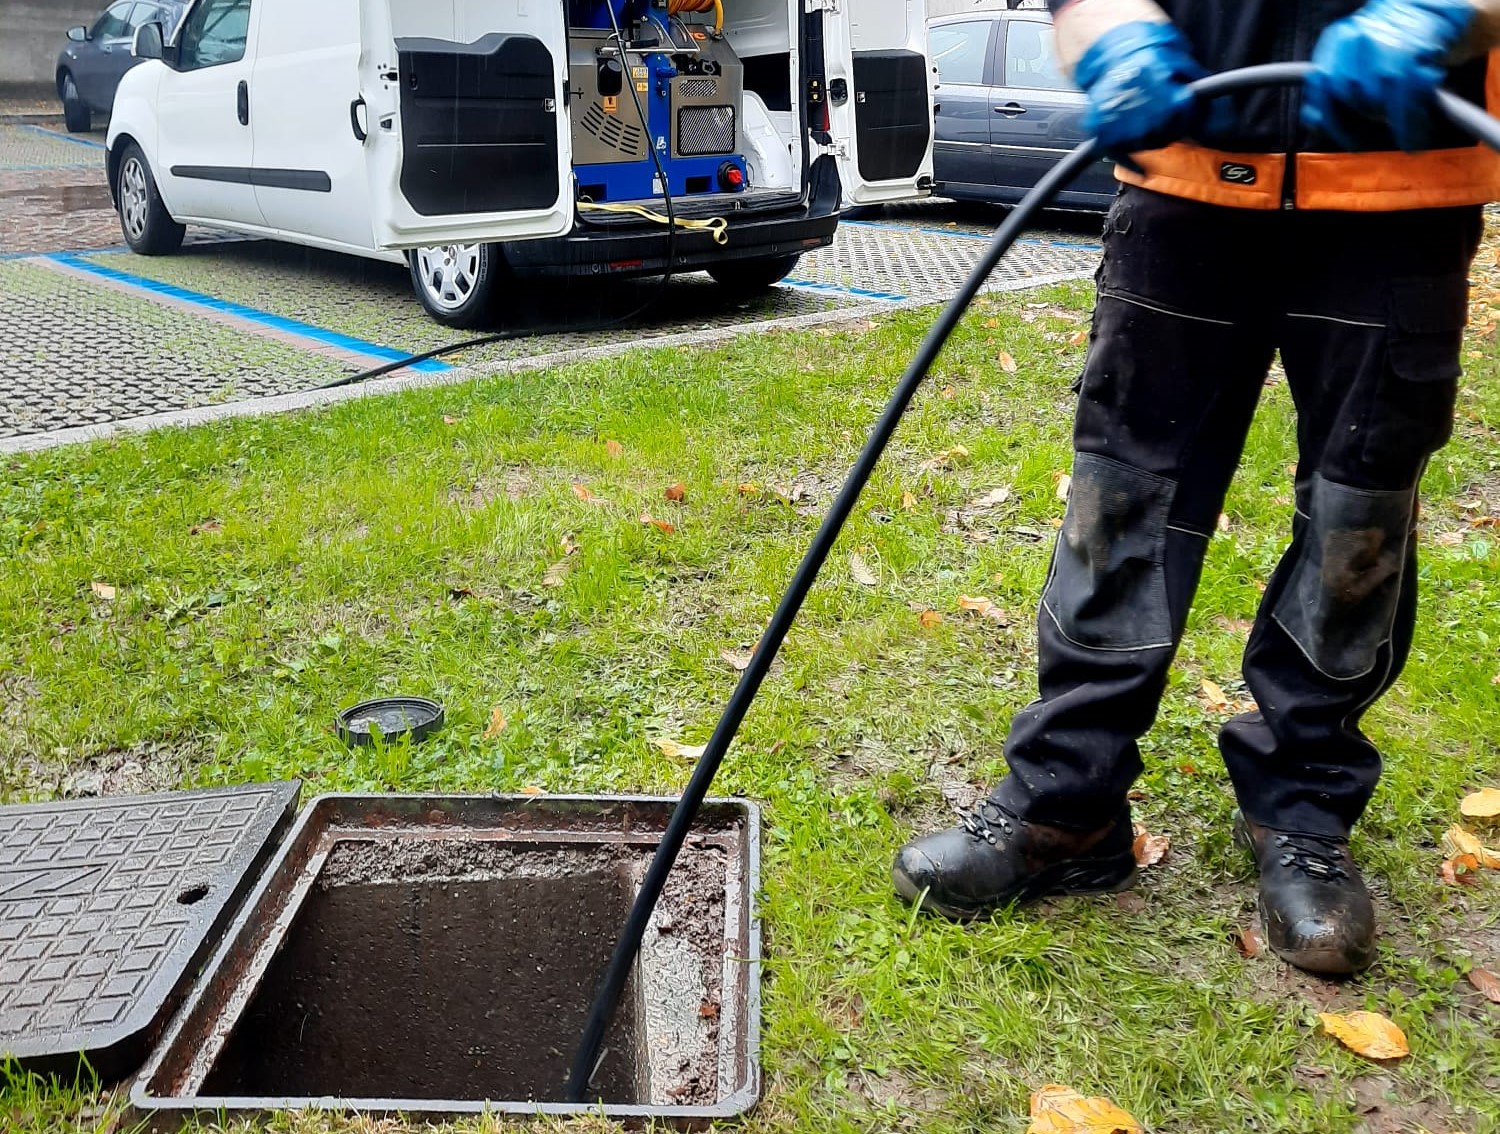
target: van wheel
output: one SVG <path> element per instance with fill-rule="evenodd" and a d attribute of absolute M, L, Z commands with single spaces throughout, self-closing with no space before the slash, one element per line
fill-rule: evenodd
<path fill-rule="evenodd" d="M 185 234 L 185 226 L 174 221 L 164 205 L 148 163 L 138 145 L 132 141 L 126 145 L 118 167 L 116 193 L 122 232 L 129 247 L 138 254 L 152 256 L 173 254 L 181 248 Z"/>
<path fill-rule="evenodd" d="M 91 108 L 81 98 L 74 79 L 70 72 L 64 72 L 61 78 L 60 88 L 66 129 L 71 133 L 85 133 L 91 130 L 92 124 Z"/>
<path fill-rule="evenodd" d="M 764 292 L 788 276 L 796 267 L 800 259 L 800 254 L 780 257 L 760 258 L 728 262 L 707 268 L 708 274 L 725 289 L 737 296 L 751 296 Z"/>
<path fill-rule="evenodd" d="M 462 328 L 484 327 L 490 323 L 497 298 L 508 271 L 501 248 L 493 243 L 436 246 L 413 249 L 407 255 L 416 296 L 430 316 L 444 325 Z"/>

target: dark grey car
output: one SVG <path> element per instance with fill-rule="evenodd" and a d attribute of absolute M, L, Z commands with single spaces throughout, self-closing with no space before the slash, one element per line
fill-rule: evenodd
<path fill-rule="evenodd" d="M 160 23 L 168 35 L 174 29 L 185 4 L 176 0 L 119 0 L 100 15 L 91 27 L 74 27 L 67 31 L 67 43 L 57 59 L 56 88 L 63 105 L 66 124 L 69 132 L 84 132 L 91 129 L 93 112 L 109 113 L 117 86 L 124 74 L 139 61 L 132 56 L 133 37 L 137 28 L 148 23 Z"/>
<path fill-rule="evenodd" d="M 934 153 L 936 195 L 1005 203 L 1017 202 L 1057 160 L 1084 140 L 1082 121 L 1087 99 L 1068 79 L 1055 58 L 1050 17 L 1040 10 L 993 11 L 935 19 L 929 23 L 930 52 L 939 72 Z M 1074 208 L 1106 208 L 1116 191 L 1112 164 L 1103 160 L 1087 169 L 1056 202 Z"/>

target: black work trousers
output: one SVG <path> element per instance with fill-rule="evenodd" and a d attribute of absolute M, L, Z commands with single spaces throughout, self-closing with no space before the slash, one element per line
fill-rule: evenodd
<path fill-rule="evenodd" d="M 1450 437 L 1467 300 L 1467 273 L 1484 224 L 1478 207 L 1393 213 L 1261 212 L 1201 204 L 1126 186 L 1108 214 L 1091 341 L 1076 416 L 1073 486 L 1039 611 L 1039 698 L 1013 718 L 1005 752 L 1010 771 L 991 797 L 1027 819 L 1072 828 L 1097 828 L 1118 814 L 1142 766 L 1136 742 L 1153 721 L 1218 517 L 1274 353 L 1279 350 L 1297 412 L 1298 457 L 1291 542 L 1264 593 L 1244 657 L 1244 676 L 1258 707 L 1225 723 L 1219 742 L 1241 807 L 1251 820 L 1275 829 L 1345 837 L 1369 801 L 1381 769 L 1381 755 L 1358 727 L 1362 714 L 1391 686 L 1407 658 L 1416 614 L 1415 528 L 1417 485 L 1428 458 Z M 1279 482 L 1256 490 L 1279 495 Z"/>

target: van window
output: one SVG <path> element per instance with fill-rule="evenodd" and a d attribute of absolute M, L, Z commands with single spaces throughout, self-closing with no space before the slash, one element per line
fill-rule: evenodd
<path fill-rule="evenodd" d="M 930 54 L 939 71 L 941 83 L 979 85 L 983 83 L 992 25 L 990 20 L 936 26 L 930 29 L 929 38 Z"/>
<path fill-rule="evenodd" d="M 202 0 L 192 10 L 184 23 L 179 38 L 180 47 L 178 65 L 181 70 L 194 70 L 240 61 L 246 53 L 251 0 Z"/>
<path fill-rule="evenodd" d="M 1049 90 L 1070 90 L 1075 88 L 1062 70 L 1053 51 L 1051 26 L 1040 21 L 1016 21 L 1008 22 L 1005 53 L 1005 86 Z"/>

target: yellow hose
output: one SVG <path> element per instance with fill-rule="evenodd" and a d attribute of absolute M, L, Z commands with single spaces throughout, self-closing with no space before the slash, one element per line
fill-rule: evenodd
<path fill-rule="evenodd" d="M 668 16 L 676 16 L 686 13 L 701 13 L 713 10 L 715 18 L 714 26 L 716 34 L 722 34 L 724 19 L 724 13 L 722 0 L 668 0 Z"/>
<path fill-rule="evenodd" d="M 636 215 L 653 222 L 666 225 L 674 222 L 664 215 L 637 204 L 621 203 L 608 204 L 580 201 L 577 207 L 582 210 Z M 689 231 L 708 231 L 717 244 L 724 245 L 728 243 L 726 218 L 716 217 L 707 219 L 676 218 L 676 228 Z"/>

